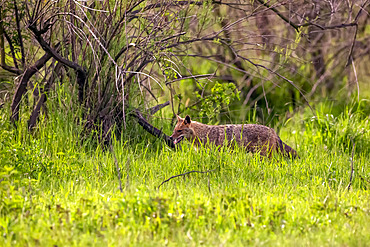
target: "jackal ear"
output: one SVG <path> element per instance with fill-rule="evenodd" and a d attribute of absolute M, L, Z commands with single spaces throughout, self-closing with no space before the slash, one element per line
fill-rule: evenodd
<path fill-rule="evenodd" d="M 190 124 L 191 122 L 190 116 L 188 114 L 185 118 L 184 124 L 185 123 L 186 124 Z"/>

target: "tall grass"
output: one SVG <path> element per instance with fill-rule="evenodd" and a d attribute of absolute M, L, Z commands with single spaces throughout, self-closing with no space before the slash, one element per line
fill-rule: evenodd
<path fill-rule="evenodd" d="M 314 117 L 308 113 L 298 115 L 284 126 L 280 132 L 281 139 L 296 149 L 301 158 L 293 161 L 281 158 L 268 159 L 246 153 L 242 149 L 218 151 L 211 147 L 194 148 L 191 143 L 184 142 L 181 150 L 172 150 L 136 126 L 134 122 L 128 122 L 128 130 L 140 135 L 130 139 L 128 134 L 114 140 L 113 149 L 118 162 L 123 190 L 121 194 L 113 153 L 90 141 L 81 142 L 81 130 L 78 109 L 61 111 L 53 110 L 53 104 L 68 106 L 62 97 L 50 104 L 48 118 L 39 122 L 39 128 L 30 135 L 26 130 L 26 122 L 21 122 L 17 129 L 9 124 L 9 112 L 5 110 L 0 114 L 0 155 L 1 159 L 0 174 L 0 246 L 26 245 L 56 246 L 107 245 L 138 245 L 142 246 L 165 245 L 173 246 L 184 245 L 269 245 L 273 246 L 300 245 L 330 246 L 334 245 L 367 246 L 370 240 L 370 198 L 369 191 L 370 169 L 369 133 L 370 127 L 368 118 L 359 111 L 348 109 L 338 116 L 330 116 L 330 112 L 318 111 Z M 216 168 L 216 171 L 205 174 L 194 174 L 173 179 L 158 188 L 162 181 L 174 175 L 193 170 L 205 171 Z M 354 178 L 348 191 L 353 151 Z M 352 151 L 352 142 L 357 145 Z M 167 132 L 171 127 L 165 126 Z M 157 122 L 164 125 L 169 123 Z"/>

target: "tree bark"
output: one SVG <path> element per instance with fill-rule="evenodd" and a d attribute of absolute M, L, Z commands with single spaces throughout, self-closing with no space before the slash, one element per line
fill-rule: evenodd
<path fill-rule="evenodd" d="M 78 64 L 63 57 L 46 42 L 41 35 L 42 35 L 42 32 L 37 29 L 36 26 L 35 21 L 33 24 L 29 26 L 29 28 L 34 34 L 36 39 L 41 46 L 43 50 L 59 62 L 75 70 L 77 74 L 78 93 L 78 97 L 81 104 L 82 103 L 84 98 L 84 86 L 86 82 L 87 76 L 86 70 L 81 66 Z"/>
<path fill-rule="evenodd" d="M 37 61 L 34 65 L 30 67 L 25 71 L 19 84 L 14 95 L 14 97 L 11 106 L 12 112 L 11 121 L 13 124 L 19 120 L 19 109 L 21 100 L 23 95 L 26 93 L 27 89 L 27 85 L 30 78 L 40 69 L 47 63 L 52 56 L 47 53 Z"/>
<path fill-rule="evenodd" d="M 164 140 L 167 145 L 171 148 L 176 148 L 175 144 L 173 142 L 169 136 L 164 133 L 160 130 L 153 126 L 149 123 L 147 121 L 142 115 L 140 111 L 136 110 L 132 114 L 138 121 L 139 125 L 141 125 L 144 129 L 145 130 L 154 136 Z"/>

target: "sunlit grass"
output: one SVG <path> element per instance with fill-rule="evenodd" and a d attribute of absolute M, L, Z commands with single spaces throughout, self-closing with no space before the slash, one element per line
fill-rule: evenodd
<path fill-rule="evenodd" d="M 370 240 L 370 197 L 368 189 L 370 185 L 369 121 L 359 112 L 347 111 L 340 116 L 332 117 L 325 112 L 317 112 L 316 117 L 306 114 L 297 116 L 280 130 L 282 140 L 297 149 L 301 158 L 293 161 L 286 159 L 268 159 L 246 153 L 240 149 L 232 151 L 225 149 L 218 151 L 213 148 L 193 148 L 190 143 L 184 143 L 182 150 L 173 151 L 138 127 L 132 125 L 130 131 L 137 131 L 141 135 L 133 140 L 125 137 L 113 143 L 113 149 L 119 163 L 123 193 L 120 192 L 117 172 L 112 153 L 88 141 L 81 146 L 80 130 L 72 113 L 51 112 L 47 121 L 42 121 L 32 136 L 27 133 L 25 123 L 21 123 L 16 131 L 9 123 L 8 112 L 3 111 L 0 117 L 1 138 L 0 149 L 1 166 L 0 171 L 0 246 L 37 245 L 43 246 L 124 245 L 154 246 L 159 245 L 258 245 L 285 246 L 309 245 L 330 246 L 334 245 L 367 246 Z M 205 171 L 216 168 L 216 171 L 205 174 L 194 174 L 173 179 L 158 188 L 162 181 L 174 175 L 193 170 Z M 354 154 L 354 175 L 351 187 L 348 191 L 351 168 L 352 142 L 356 143 Z"/>

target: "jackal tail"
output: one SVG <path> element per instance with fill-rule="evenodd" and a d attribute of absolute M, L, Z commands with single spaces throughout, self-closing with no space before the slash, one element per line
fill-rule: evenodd
<path fill-rule="evenodd" d="M 289 157 L 292 158 L 300 158 L 297 153 L 296 150 L 295 150 L 285 143 L 279 138 L 279 150 L 283 156 Z"/>

